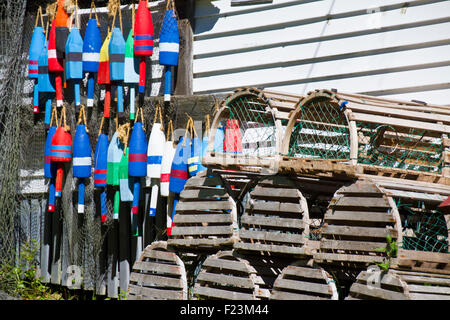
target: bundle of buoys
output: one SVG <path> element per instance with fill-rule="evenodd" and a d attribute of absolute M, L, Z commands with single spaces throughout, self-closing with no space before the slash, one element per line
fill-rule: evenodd
<path fill-rule="evenodd" d="M 63 174 L 63 163 L 70 162 L 72 159 L 72 138 L 70 132 L 70 127 L 66 123 L 66 110 L 63 105 L 59 126 L 56 130 L 51 140 L 50 159 L 51 163 L 56 163 L 57 167 L 55 197 L 61 197 L 62 190 Z"/>
<path fill-rule="evenodd" d="M 38 62 L 38 91 L 43 93 L 47 93 L 47 97 L 46 101 L 44 123 L 47 125 L 49 125 L 51 121 L 51 106 L 53 95 L 55 91 L 55 81 L 54 74 L 49 73 L 48 62 L 48 43 L 46 39 L 45 45 L 40 54 Z M 46 30 L 48 31 L 48 27 L 49 23 L 47 22 Z M 48 34 L 48 32 L 45 33 Z"/>
<path fill-rule="evenodd" d="M 94 1 L 92 1 L 90 13 L 88 23 L 85 32 L 83 47 L 83 71 L 88 74 L 88 81 L 87 88 L 88 86 L 87 99 L 87 107 L 92 107 L 94 101 L 95 73 L 98 73 L 99 67 L 100 50 L 102 45 L 101 36 L 99 25 L 99 22 Z M 95 18 L 92 18 L 92 9 L 95 13 Z"/>
<path fill-rule="evenodd" d="M 102 132 L 103 123 L 105 118 L 103 117 L 100 125 L 96 147 L 94 157 L 94 187 L 101 189 L 100 199 L 101 207 L 101 221 L 106 223 L 107 215 L 106 196 L 107 174 L 107 157 L 109 141 L 108 140 L 108 136 Z"/>
<path fill-rule="evenodd" d="M 79 30 L 79 26 L 71 26 L 70 31 L 65 46 L 65 52 L 66 68 L 65 72 L 66 76 L 66 79 L 71 79 L 74 83 L 74 99 L 76 112 L 80 112 L 81 103 L 80 82 L 83 77 L 83 63 L 82 59 L 83 51 L 83 40 Z M 75 11 L 78 13 L 78 10 Z"/>
<path fill-rule="evenodd" d="M 36 17 L 36 21 L 31 40 L 29 50 L 29 58 L 28 73 L 28 77 L 34 81 L 33 107 L 33 113 L 39 113 L 39 91 L 38 80 L 39 68 L 38 70 L 39 58 L 43 50 L 46 45 L 46 37 L 44 31 L 44 26 L 42 12 L 42 8 L 40 5 Z M 39 16 L 41 21 L 42 26 L 38 26 Z"/>
<path fill-rule="evenodd" d="M 117 93 L 117 97 L 118 115 L 122 119 L 124 110 L 123 105 L 123 89 L 124 73 L 125 51 L 125 42 L 122 31 L 122 20 L 120 6 L 120 1 L 119 1 L 116 12 L 114 15 L 112 27 L 113 29 L 109 46 L 109 56 L 110 78 L 111 83 L 116 85 Z M 117 12 L 119 13 L 120 27 L 121 28 L 115 27 L 115 18 Z"/>
<path fill-rule="evenodd" d="M 171 91 L 171 68 L 178 65 L 179 51 L 179 37 L 178 24 L 175 11 L 175 6 L 173 0 L 168 0 L 167 3 L 166 10 L 161 29 L 159 44 L 159 64 L 165 66 L 164 95 L 164 101 L 170 101 Z"/>
<path fill-rule="evenodd" d="M 54 135 L 58 126 L 57 116 L 57 112 L 56 108 L 53 108 L 52 113 L 51 119 L 49 123 L 49 129 L 48 131 L 44 149 L 44 177 L 50 179 L 48 191 L 49 192 L 48 207 L 48 212 L 54 212 L 55 208 L 55 195 L 56 189 L 55 191 L 56 173 L 56 164 L 51 162 L 51 142 Z M 53 125 L 53 121 L 55 121 L 55 125 Z"/>
<path fill-rule="evenodd" d="M 111 92 L 110 72 L 109 63 L 109 44 L 112 34 L 108 29 L 108 33 L 104 41 L 100 51 L 99 64 L 98 76 L 97 83 L 100 85 L 105 85 L 104 108 L 104 118 L 110 118 Z"/>
<path fill-rule="evenodd" d="M 78 178 L 78 213 L 84 213 L 84 204 L 85 188 L 84 179 L 91 176 L 92 161 L 91 154 L 91 146 L 89 137 L 88 133 L 86 115 L 85 107 L 81 105 L 80 111 L 79 118 L 77 123 L 75 135 L 73 143 L 73 177 Z M 80 123 L 84 120 L 84 124 Z"/>
<path fill-rule="evenodd" d="M 139 82 L 139 58 L 135 57 L 134 52 L 134 39 L 133 32 L 135 16 L 135 8 L 133 2 L 132 9 L 132 28 L 129 33 L 126 41 L 125 48 L 125 54 L 124 77 L 124 81 L 129 87 L 129 107 L 130 119 L 134 121 L 135 115 L 135 87 Z"/>
<path fill-rule="evenodd" d="M 153 55 L 153 27 L 152 18 L 150 10 L 147 5 L 149 1 L 145 0 L 140 0 L 137 9 L 134 27 L 134 52 L 135 56 L 139 56 L 141 58 L 139 68 L 139 93 L 143 94 L 145 92 L 146 72 L 146 57 Z"/>
<path fill-rule="evenodd" d="M 133 233 L 136 234 L 138 230 L 135 230 L 139 208 L 141 178 L 147 176 L 147 140 L 145 132 L 143 128 L 143 123 L 138 121 L 139 111 L 141 116 L 141 121 L 144 121 L 142 108 L 138 108 L 138 113 L 136 117 L 131 136 L 129 146 L 129 176 L 134 177 L 132 210 L 132 217 Z"/>
<path fill-rule="evenodd" d="M 163 126 L 162 109 L 158 102 L 155 111 L 155 115 L 153 124 L 148 144 L 147 163 L 147 186 L 151 186 L 151 197 L 149 213 L 150 216 L 155 216 L 156 212 L 158 196 L 159 196 L 159 189 L 161 174 L 161 167 L 165 144 L 165 138 Z M 159 115 L 159 122 L 156 121 Z"/>

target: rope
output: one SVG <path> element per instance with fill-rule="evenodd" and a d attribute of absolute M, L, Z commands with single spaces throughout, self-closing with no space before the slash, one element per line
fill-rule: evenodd
<path fill-rule="evenodd" d="M 59 126 L 63 126 L 66 132 L 70 131 L 70 126 L 67 125 L 66 120 L 66 109 L 65 105 L 63 105 L 61 113 L 60 121 Z M 63 122 L 62 123 L 63 119 L 64 117 L 64 122 Z M 64 125 L 62 124 L 64 123 Z"/>
<path fill-rule="evenodd" d="M 92 11 L 94 8 L 94 12 L 96 19 L 98 28 L 99 26 L 100 28 L 100 23 L 98 17 L 95 4 L 93 0 L 91 3 L 91 5 L 89 19 L 91 19 L 92 15 Z"/>
<path fill-rule="evenodd" d="M 102 131 L 103 126 L 105 118 L 106 117 L 102 117 L 102 118 L 99 129 L 98 136 L 99 137 Z"/>
<path fill-rule="evenodd" d="M 159 116 L 161 125 L 161 129 L 163 132 L 163 124 L 162 109 L 159 103 L 159 100 L 155 109 L 155 115 L 153 123 L 154 125 L 156 122 L 158 114 Z"/>
<path fill-rule="evenodd" d="M 43 15 L 42 8 L 40 5 L 37 11 L 35 25 L 36 28 L 38 25 L 39 17 L 39 15 L 41 19 L 42 28 L 44 28 Z"/>
<path fill-rule="evenodd" d="M 81 123 L 82 119 L 83 120 L 86 127 L 86 132 L 89 132 L 87 125 L 86 112 L 85 107 L 86 106 L 82 105 L 81 106 L 77 123 L 77 125 Z"/>
<path fill-rule="evenodd" d="M 137 107 L 136 114 L 135 122 L 138 122 L 139 115 L 139 111 L 140 111 L 141 117 L 142 120 L 141 120 L 143 127 L 143 129 L 145 132 L 144 119 L 142 107 Z"/>
<path fill-rule="evenodd" d="M 170 119 L 168 125 L 166 140 L 166 141 L 170 141 L 169 139 L 171 138 L 173 141 L 173 124 L 172 119 Z M 171 133 L 169 136 L 169 132 Z"/>
<path fill-rule="evenodd" d="M 135 17 L 135 5 L 133 0 L 132 7 L 132 27 L 131 25 L 132 29 L 132 35 L 134 38 L 134 33 Z"/>
<path fill-rule="evenodd" d="M 50 123 L 49 125 L 51 128 L 54 118 L 55 120 L 57 128 L 58 126 L 59 128 L 58 118 L 57 109 L 55 106 L 52 110 Z"/>
<path fill-rule="evenodd" d="M 190 129 L 190 126 L 192 119 L 189 115 L 188 118 L 188 119 L 185 130 L 185 133 L 182 146 L 184 147 L 185 146 L 185 142 Z"/>

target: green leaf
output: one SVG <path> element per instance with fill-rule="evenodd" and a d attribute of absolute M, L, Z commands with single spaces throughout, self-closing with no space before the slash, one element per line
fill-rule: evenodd
<path fill-rule="evenodd" d="M 388 250 L 385 248 L 375 248 L 374 251 L 381 252 L 385 252 Z"/>

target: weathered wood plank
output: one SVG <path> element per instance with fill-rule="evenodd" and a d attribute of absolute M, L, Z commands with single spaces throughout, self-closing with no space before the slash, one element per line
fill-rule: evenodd
<path fill-rule="evenodd" d="M 336 240 L 322 239 L 320 243 L 320 249 L 337 250 L 341 250 L 364 251 L 373 251 L 378 248 L 385 248 L 387 244 L 386 242 L 372 242 L 356 241 Z"/>
<path fill-rule="evenodd" d="M 305 248 L 303 247 L 286 246 L 280 245 L 268 244 L 252 243 L 236 242 L 233 247 L 238 250 L 255 251 L 259 252 L 264 251 L 275 253 L 294 255 L 305 255 Z"/>
<path fill-rule="evenodd" d="M 232 218 L 231 214 L 227 213 L 223 214 L 218 214 L 208 213 L 206 212 L 202 214 L 179 214 L 175 215 L 174 220 L 173 220 L 175 224 L 192 223 L 232 223 Z"/>
<path fill-rule="evenodd" d="M 181 201 L 177 203 L 176 208 L 176 212 L 190 211 L 213 210 L 231 210 L 232 208 L 231 203 L 227 201 L 205 201 L 187 202 L 183 202 Z"/>
<path fill-rule="evenodd" d="M 361 271 L 357 278 L 358 283 L 367 283 L 367 280 L 369 280 L 369 277 L 374 280 L 379 282 L 380 285 L 391 286 L 402 288 L 402 292 L 403 290 L 403 285 L 399 279 L 391 274 L 392 273 L 378 273 L 378 275 L 370 272 L 365 271 Z"/>
<path fill-rule="evenodd" d="M 364 197 L 341 197 L 330 203 L 330 207 L 334 208 L 347 207 L 370 208 L 390 208 L 388 201 L 384 198 Z"/>
<path fill-rule="evenodd" d="M 188 200 L 192 199 L 196 200 L 205 199 L 205 200 L 217 198 L 215 199 L 226 199 L 230 197 L 225 189 L 204 189 L 196 190 L 188 189 L 184 189 L 180 194 L 180 198 L 184 200 Z"/>
<path fill-rule="evenodd" d="M 215 177 L 194 177 L 190 178 L 186 181 L 185 188 L 188 189 L 191 187 L 193 188 L 201 186 L 214 187 L 221 186 L 222 182 L 222 181 L 219 177 L 213 176 Z"/>
<path fill-rule="evenodd" d="M 322 284 L 302 281 L 296 280 L 284 279 L 278 278 L 274 284 L 274 288 L 279 290 L 286 289 L 295 290 L 303 292 L 309 292 L 321 294 L 327 294 L 331 295 L 332 294 L 331 290 L 327 284 Z"/>
<path fill-rule="evenodd" d="M 446 295 L 450 295 L 450 291 L 450 287 L 443 287 L 427 285 L 416 285 L 408 284 L 408 288 L 410 292 L 425 293 L 429 293 Z M 448 297 L 450 300 L 450 296 Z"/>
<path fill-rule="evenodd" d="M 289 266 L 288 266 L 283 269 L 283 274 L 286 275 L 294 276 L 303 278 L 316 279 L 324 279 L 324 276 L 321 270 L 319 269 L 310 268 L 297 266 L 291 266 L 293 265 Z"/>
<path fill-rule="evenodd" d="M 358 283 L 357 282 L 352 285 L 350 289 L 351 295 L 361 298 L 361 295 L 386 300 L 405 300 L 408 298 L 404 294 L 375 287 L 368 287 L 367 285 Z"/>
<path fill-rule="evenodd" d="M 212 259 L 206 259 L 203 264 L 203 267 L 209 267 L 222 269 L 227 270 L 249 273 L 248 269 L 243 262 L 228 260 L 214 258 Z"/>
<path fill-rule="evenodd" d="M 162 251 L 158 250 L 144 250 L 143 255 L 146 258 L 150 258 L 155 259 L 168 261 L 172 262 L 176 264 L 177 263 L 177 259 L 175 253 Z"/>
<path fill-rule="evenodd" d="M 273 213 L 275 212 L 294 213 L 299 214 L 303 212 L 300 203 L 286 203 L 274 201 L 253 201 L 253 203 L 247 203 L 246 207 L 248 210 L 264 212 L 269 212 Z"/>
<path fill-rule="evenodd" d="M 220 289 L 212 288 L 201 287 L 196 284 L 194 287 L 194 295 L 198 295 L 212 298 L 216 298 L 230 300 L 254 300 L 254 298 L 253 294 L 237 292 L 229 291 Z"/>
<path fill-rule="evenodd" d="M 449 286 L 450 288 L 450 278 L 443 278 L 436 276 L 420 276 L 403 274 L 397 271 L 401 278 L 402 279 L 408 283 L 408 284 L 413 283 L 421 284 L 426 283 L 433 285 L 438 285 Z"/>
<path fill-rule="evenodd" d="M 341 254 L 325 253 L 314 253 L 313 255 L 314 259 L 321 260 L 339 261 L 348 262 L 369 263 L 384 262 L 384 258 L 380 256 L 364 255 Z"/>
<path fill-rule="evenodd" d="M 130 275 L 130 281 L 135 283 L 136 285 L 149 286 L 168 287 L 173 288 L 177 288 L 184 289 L 184 284 L 182 280 L 177 278 L 167 277 L 156 275 L 152 275 L 133 272 Z"/>
<path fill-rule="evenodd" d="M 272 217 L 263 217 L 257 216 L 243 215 L 241 219 L 242 224 L 250 225 L 271 226 L 280 227 L 291 228 L 304 229 L 304 222 L 299 219 L 286 218 Z"/>
<path fill-rule="evenodd" d="M 301 194 L 297 189 L 287 188 L 273 188 L 257 186 L 251 193 L 251 196 L 255 198 L 270 198 L 268 199 L 275 198 L 300 198 Z"/>
<path fill-rule="evenodd" d="M 381 191 L 372 183 L 356 183 L 354 184 L 349 186 L 345 186 L 340 189 L 337 193 L 339 194 L 355 196 L 358 195 L 363 195 L 372 194 L 376 197 L 377 195 L 378 197 L 382 195 Z"/>
<path fill-rule="evenodd" d="M 141 295 L 146 298 L 157 299 L 166 299 L 179 300 L 183 299 L 183 294 L 181 291 L 177 290 L 168 290 L 152 288 L 142 287 L 131 284 L 129 286 L 129 294 L 136 295 Z"/>
<path fill-rule="evenodd" d="M 180 266 L 176 265 L 164 264 L 159 263 L 149 262 L 136 261 L 133 266 L 133 272 L 141 270 L 156 273 L 165 274 L 180 275 L 182 271 Z"/>
<path fill-rule="evenodd" d="M 206 238 L 198 239 L 178 239 L 168 238 L 168 244 L 172 246 L 176 246 L 189 247 L 193 250 L 199 249 L 212 248 L 220 246 L 231 246 L 237 239 L 226 237 L 228 238 L 216 238 L 210 239 Z"/>
<path fill-rule="evenodd" d="M 197 226 L 189 227 L 179 226 L 175 225 L 172 229 L 172 236 L 191 235 L 232 235 L 233 231 L 233 229 L 231 225 L 227 226 Z"/>
<path fill-rule="evenodd" d="M 328 210 L 323 218 L 327 221 L 355 221 L 372 222 L 376 222 L 395 223 L 395 220 L 391 214 L 386 212 L 378 212 L 356 211 L 348 211 L 332 210 Z"/>
<path fill-rule="evenodd" d="M 397 231 L 393 229 L 384 228 L 364 227 L 341 226 L 333 225 L 327 225 L 322 228 L 322 235 L 334 235 L 347 236 L 362 237 L 377 238 L 381 238 L 385 239 L 388 234 L 393 237 L 397 237 Z"/>
<path fill-rule="evenodd" d="M 412 300 L 450 300 L 450 296 L 446 295 L 427 294 L 423 293 L 411 293 L 409 294 Z"/>
<path fill-rule="evenodd" d="M 450 253 L 445 253 L 429 252 L 421 251 L 403 250 L 399 250 L 398 254 L 398 258 L 397 258 L 399 265 L 403 265 L 405 263 L 409 260 L 415 260 L 431 262 L 442 263 L 450 264 Z"/>
<path fill-rule="evenodd" d="M 273 232 L 257 231 L 241 229 L 239 234 L 241 239 L 247 239 L 258 240 L 269 241 L 282 242 L 291 243 L 295 243 L 299 244 L 304 242 L 304 236 L 301 234 L 290 234 L 278 232 Z"/>
<path fill-rule="evenodd" d="M 197 281 L 213 282 L 222 285 L 228 285 L 242 288 L 253 289 L 255 285 L 254 284 L 249 278 L 245 278 L 236 276 L 225 275 L 221 274 L 217 274 L 205 272 L 200 272 L 197 277 Z"/>

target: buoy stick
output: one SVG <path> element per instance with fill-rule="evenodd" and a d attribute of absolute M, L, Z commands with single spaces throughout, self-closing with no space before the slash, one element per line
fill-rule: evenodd
<path fill-rule="evenodd" d="M 51 178 L 50 180 L 49 189 L 48 210 L 50 212 L 54 212 L 55 210 L 55 192 L 56 194 L 55 185 L 55 178 Z"/>
<path fill-rule="evenodd" d="M 134 177 L 133 195 L 132 208 L 132 213 L 134 214 L 138 214 L 139 204 L 140 186 L 141 182 L 140 181 L 140 177 Z"/>
<path fill-rule="evenodd" d="M 57 107 L 61 107 L 63 106 L 63 102 L 62 79 L 62 72 L 58 72 L 60 71 L 56 72 L 55 73 L 55 85 L 56 93 Z"/>
<path fill-rule="evenodd" d="M 141 56 L 140 62 L 139 65 L 139 93 L 141 94 L 145 93 L 146 77 L 146 58 L 145 56 Z"/>
<path fill-rule="evenodd" d="M 123 90 L 122 81 L 119 81 L 117 84 L 117 99 L 118 113 L 118 117 L 121 118 L 123 117 L 124 108 L 123 105 Z"/>
<path fill-rule="evenodd" d="M 95 78 L 92 72 L 89 72 L 88 75 L 88 84 L 87 103 L 87 107 L 93 107 L 94 99 L 95 80 Z"/>
<path fill-rule="evenodd" d="M 104 186 L 100 195 L 101 213 L 101 222 L 106 222 L 107 218 L 107 208 L 106 189 Z"/>
<path fill-rule="evenodd" d="M 136 86 L 132 85 L 128 88 L 130 89 L 129 93 L 130 97 L 130 120 L 134 120 L 135 118 L 135 87 Z"/>
<path fill-rule="evenodd" d="M 56 180 L 55 189 L 55 196 L 57 197 L 61 197 L 62 191 L 63 170 L 63 165 L 62 163 L 58 161 L 57 164 Z"/>
<path fill-rule="evenodd" d="M 170 102 L 171 98 L 171 66 L 165 66 L 165 73 L 164 92 L 164 101 L 166 102 Z"/>
<path fill-rule="evenodd" d="M 79 79 L 75 79 L 74 82 L 74 93 L 75 109 L 77 113 L 80 111 L 81 104 L 80 87 L 80 81 Z"/>
<path fill-rule="evenodd" d="M 85 194 L 85 187 L 84 178 L 79 178 L 78 183 L 78 213 L 84 213 Z"/>
<path fill-rule="evenodd" d="M 149 216 L 154 216 L 156 215 L 156 211 L 158 199 L 159 189 L 158 181 L 159 179 L 152 178 L 152 182 L 151 195 L 149 212 Z"/>
<path fill-rule="evenodd" d="M 111 84 L 105 84 L 105 90 L 104 109 L 104 117 L 109 119 L 110 115 L 111 95 Z"/>
<path fill-rule="evenodd" d="M 114 220 L 118 220 L 119 218 L 119 213 L 120 201 L 120 197 L 119 190 L 117 190 L 115 191 L 114 200 L 113 217 Z"/>
<path fill-rule="evenodd" d="M 34 86 L 33 103 L 33 109 L 34 113 L 39 113 L 39 96 L 38 83 L 38 79 L 35 78 L 34 81 Z"/>
<path fill-rule="evenodd" d="M 48 93 L 46 96 L 47 97 L 45 107 L 45 114 L 44 123 L 48 125 L 50 124 L 51 118 L 51 111 L 52 95 Z"/>

